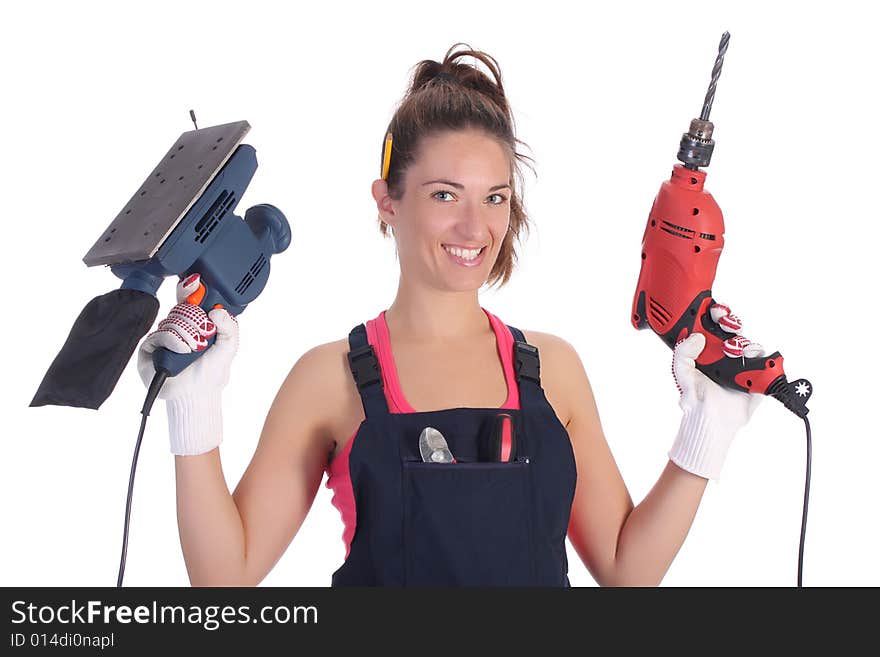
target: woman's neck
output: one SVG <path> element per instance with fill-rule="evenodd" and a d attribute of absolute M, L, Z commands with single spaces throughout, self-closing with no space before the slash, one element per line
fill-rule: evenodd
<path fill-rule="evenodd" d="M 414 291 L 401 283 L 394 301 L 385 314 L 386 323 L 396 342 L 421 343 L 453 342 L 472 339 L 492 331 L 488 318 L 480 305 L 476 291 L 452 292 L 419 289 Z"/>

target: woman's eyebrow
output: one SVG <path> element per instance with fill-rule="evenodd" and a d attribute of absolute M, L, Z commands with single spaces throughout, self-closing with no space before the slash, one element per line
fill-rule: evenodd
<path fill-rule="evenodd" d="M 448 185 L 457 189 L 464 189 L 464 185 L 451 181 L 443 179 L 436 179 L 438 180 L 433 180 L 422 183 L 423 186 L 431 184 L 439 183 Z M 495 191 L 504 188 L 512 189 L 510 185 L 506 183 L 489 187 L 489 191 Z"/>

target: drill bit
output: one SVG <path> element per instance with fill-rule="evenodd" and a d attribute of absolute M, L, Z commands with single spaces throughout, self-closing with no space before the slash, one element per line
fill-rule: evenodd
<path fill-rule="evenodd" d="M 701 114 L 700 119 L 704 121 L 708 121 L 714 99 L 717 83 L 719 79 L 725 53 L 726 53 L 730 37 L 729 32 L 725 31 L 722 36 L 719 45 L 718 53 L 712 70 L 711 79 L 705 98 Z"/>
<path fill-rule="evenodd" d="M 722 35 L 712 73 L 710 84 L 706 94 L 700 118 L 692 119 L 688 132 L 683 134 L 680 143 L 677 157 L 687 168 L 695 171 L 702 167 L 708 166 L 710 162 L 715 143 L 712 139 L 714 125 L 709 119 L 717 85 L 730 37 L 729 32 L 725 31 Z"/>

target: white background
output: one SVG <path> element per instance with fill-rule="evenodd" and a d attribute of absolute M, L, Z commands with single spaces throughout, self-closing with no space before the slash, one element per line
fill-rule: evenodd
<path fill-rule="evenodd" d="M 680 135 L 699 112 L 722 31 L 732 35 L 712 114 L 717 145 L 706 185 L 725 213 L 726 242 L 713 290 L 744 319 L 744 335 L 782 352 L 789 377 L 812 380 L 813 474 L 805 560 L 805 586 L 880 585 L 877 472 L 880 455 L 877 426 L 876 290 L 878 107 L 876 30 L 858 5 L 838 1 L 819 10 L 806 4 L 604 3 L 599 10 L 547 2 L 309 4 L 295 10 L 280 3 L 32 3 L 4 9 L 2 36 L 4 155 L 0 163 L 5 205 L 2 415 L 0 585 L 115 585 L 126 489 L 144 389 L 132 361 L 101 410 L 27 406 L 80 310 L 90 299 L 120 285 L 108 269 L 85 267 L 81 258 L 181 132 L 193 129 L 187 111 L 194 108 L 201 127 L 245 119 L 253 126 L 245 141 L 256 148 L 259 168 L 236 213 L 263 201 L 281 207 L 292 224 L 293 245 L 274 259 L 266 292 L 241 316 L 241 345 L 224 398 L 223 472 L 233 489 L 253 454 L 269 404 L 294 361 L 311 346 L 344 337 L 353 325 L 374 317 L 394 299 L 398 270 L 392 243 L 379 235 L 369 188 L 377 173 L 383 132 L 417 60 L 438 59 L 459 40 L 497 57 L 522 138 L 536 157 L 538 177 L 527 176 L 526 204 L 535 225 L 509 286 L 481 294 L 481 303 L 512 326 L 555 333 L 574 344 L 590 377 L 608 442 L 636 504 L 664 469 L 681 414 L 670 368 L 671 353 L 652 333 L 633 330 L 629 318 L 645 221 L 654 196 L 672 169 Z M 804 424 L 774 400 L 765 400 L 732 445 L 720 483 L 710 483 L 686 542 L 662 583 L 667 586 L 794 586 L 806 460 Z M 176 528 L 173 456 L 169 455 L 164 404 L 159 402 L 149 420 L 137 471 L 126 585 L 188 585 Z M 341 520 L 322 484 L 309 516 L 264 585 L 327 585 L 344 555 Z M 595 581 L 569 548 L 571 584 L 592 587 Z M 160 288 L 163 317 L 173 302 L 173 284 Z"/>

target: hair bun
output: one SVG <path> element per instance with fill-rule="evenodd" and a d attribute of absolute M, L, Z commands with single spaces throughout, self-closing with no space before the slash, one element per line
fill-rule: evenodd
<path fill-rule="evenodd" d="M 434 76 L 433 80 L 445 81 L 454 84 L 460 84 L 461 80 L 455 75 L 451 73 L 442 70 Z"/>

